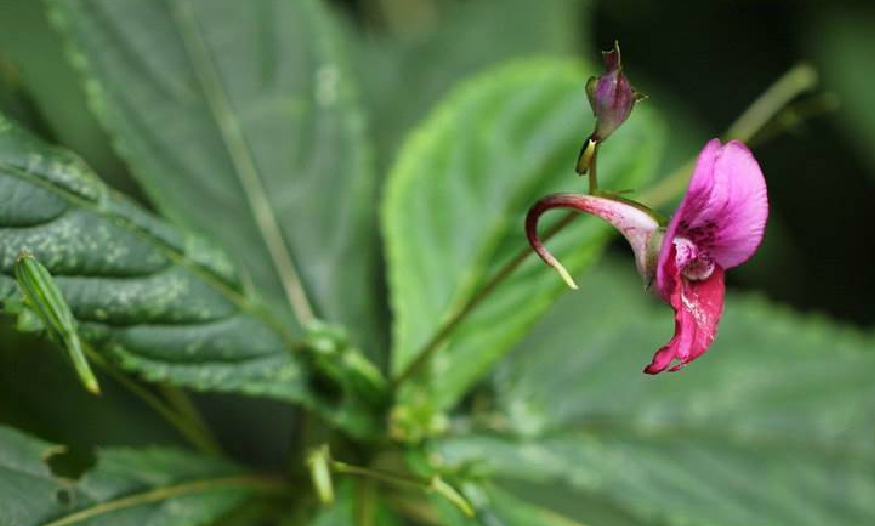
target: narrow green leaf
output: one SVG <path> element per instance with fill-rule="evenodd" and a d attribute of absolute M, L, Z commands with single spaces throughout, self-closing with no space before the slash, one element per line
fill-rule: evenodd
<path fill-rule="evenodd" d="M 54 19 L 71 41 L 73 62 L 86 74 L 92 106 L 116 141 L 116 146 L 159 209 L 170 218 L 220 242 L 243 268 L 259 293 L 282 314 L 283 325 L 297 333 L 315 317 L 348 326 L 354 343 L 370 354 L 383 346 L 375 290 L 376 229 L 373 175 L 361 116 L 355 102 L 355 89 L 335 43 L 335 30 L 321 3 L 314 0 L 241 2 L 237 0 L 49 0 Z"/>
<path fill-rule="evenodd" d="M 281 487 L 278 482 L 249 475 L 230 463 L 178 450 L 162 448 L 133 449 L 111 448 L 99 451 L 96 465 L 77 481 L 61 478 L 53 474 L 46 462 L 52 457 L 64 453 L 64 448 L 30 437 L 10 428 L 0 426 L 0 524 L 12 526 L 59 526 L 76 524 L 130 526 L 153 523 L 165 526 L 192 526 L 209 523 L 232 509 L 257 492 L 275 491 Z"/>
<path fill-rule="evenodd" d="M 565 287 L 556 274 L 534 257 L 527 260 L 471 312 L 465 313 L 466 304 L 503 267 L 527 247 L 523 227 L 526 210 L 536 199 L 555 191 L 579 191 L 587 184 L 573 172 L 581 142 L 592 130 L 593 120 L 583 89 L 588 72 L 571 62 L 547 60 L 517 62 L 485 73 L 465 82 L 434 111 L 405 145 L 389 179 L 383 218 L 389 265 L 392 306 L 395 313 L 393 369 L 396 377 L 406 370 L 448 322 L 464 313 L 463 319 L 429 362 L 429 371 L 406 384 L 394 415 L 399 434 L 410 439 L 440 429 L 442 422 L 434 413 L 448 408 L 465 393 L 512 344 L 519 339 Z M 642 106 L 604 147 L 599 168 L 603 187 L 618 190 L 640 188 L 655 167 L 663 133 L 646 106 Z M 593 218 L 581 218 L 550 242 L 550 247 L 571 271 L 579 271 L 593 260 L 608 239 L 609 229 Z"/>
<path fill-rule="evenodd" d="M 74 317 L 61 292 L 48 272 L 29 252 L 25 251 L 17 259 L 12 272 L 29 307 L 35 312 L 54 339 L 63 344 L 70 356 L 75 370 L 86 389 L 98 395 L 100 391 L 97 380 L 93 373 L 83 352 Z"/>
<path fill-rule="evenodd" d="M 471 473 L 544 485 L 561 481 L 583 497 L 611 503 L 643 523 L 676 525 L 709 524 L 717 526 L 766 525 L 865 524 L 875 513 L 875 386 L 871 380 L 875 370 L 872 337 L 834 326 L 820 319 L 800 318 L 754 298 L 729 298 L 716 342 L 707 354 L 680 373 L 649 377 L 639 373 L 654 349 L 668 340 L 674 323 L 669 307 L 651 305 L 635 279 L 630 261 L 585 279 L 583 290 L 560 301 L 496 370 L 493 409 L 474 417 L 475 429 L 433 444 L 445 467 L 463 468 Z M 580 508 L 576 518 L 585 522 L 597 519 Z"/>
<path fill-rule="evenodd" d="M 244 290 L 229 259 L 203 240 L 180 231 L 106 188 L 76 156 L 43 145 L 5 120 L 0 120 L 0 301 L 14 311 L 18 293 L 11 275 L 17 256 L 28 249 L 51 273 L 78 322 L 79 335 L 98 351 L 152 381 L 169 382 L 196 389 L 262 395 L 321 408 L 336 423 L 363 432 L 368 416 L 351 408 L 361 403 L 354 394 L 342 392 L 339 399 L 312 390 L 312 364 L 279 322 Z"/>

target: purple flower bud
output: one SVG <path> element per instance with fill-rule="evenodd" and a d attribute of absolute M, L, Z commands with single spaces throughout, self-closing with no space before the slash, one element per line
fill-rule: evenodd
<path fill-rule="evenodd" d="M 589 101 L 596 119 L 596 127 L 590 139 L 597 143 L 605 140 L 618 128 L 624 123 L 629 116 L 636 102 L 646 97 L 633 90 L 627 78 L 623 73 L 619 47 L 616 41 L 612 51 L 602 52 L 607 70 L 600 76 L 590 78 L 586 85 L 586 90 Z"/>

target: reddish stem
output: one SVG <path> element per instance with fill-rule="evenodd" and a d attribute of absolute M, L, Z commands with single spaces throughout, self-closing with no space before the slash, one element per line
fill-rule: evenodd
<path fill-rule="evenodd" d="M 551 194 L 537 201 L 529 210 L 526 217 L 525 227 L 528 240 L 532 248 L 546 264 L 557 270 L 564 281 L 573 289 L 578 288 L 569 273 L 541 242 L 538 232 L 538 225 L 540 218 L 545 212 L 557 208 L 570 208 L 580 212 L 593 214 L 592 204 L 589 200 L 589 196 L 566 193 L 561 194 Z"/>

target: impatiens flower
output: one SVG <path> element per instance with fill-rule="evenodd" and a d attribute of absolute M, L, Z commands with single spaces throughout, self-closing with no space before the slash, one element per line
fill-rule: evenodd
<path fill-rule="evenodd" d="M 700 154 L 686 194 L 667 227 L 662 229 L 654 214 L 642 205 L 631 201 L 592 195 L 558 194 L 545 197 L 530 208 L 526 221 L 526 229 L 530 244 L 545 262 L 557 269 L 569 285 L 576 288 L 568 273 L 540 242 L 537 232 L 537 221 L 545 211 L 555 208 L 570 208 L 600 217 L 614 226 L 626 237 L 635 253 L 638 270 L 649 286 L 655 281 L 657 294 L 675 310 L 675 334 L 667 344 L 658 350 L 644 372 L 654 375 L 667 369 L 677 370 L 702 355 L 714 339 L 724 303 L 724 272 L 750 259 L 762 240 L 768 211 L 766 186 L 760 167 L 747 147 L 737 140 L 723 145 L 715 138 L 707 144 Z"/>
<path fill-rule="evenodd" d="M 586 173 L 590 166 L 598 144 L 604 141 L 626 121 L 630 115 L 635 104 L 646 97 L 632 88 L 628 79 L 623 72 L 620 54 L 619 46 L 616 41 L 611 51 L 603 52 L 606 70 L 602 75 L 591 77 L 586 85 L 586 93 L 596 121 L 595 129 L 582 148 L 578 160 L 577 171 L 582 174 Z"/>

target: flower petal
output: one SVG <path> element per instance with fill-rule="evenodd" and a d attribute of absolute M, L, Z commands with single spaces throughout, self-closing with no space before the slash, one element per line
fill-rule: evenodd
<path fill-rule="evenodd" d="M 713 273 L 705 280 L 690 280 L 683 278 L 675 265 L 673 256 L 668 263 L 668 270 L 674 273 L 673 285 L 674 289 L 667 299 L 675 311 L 675 333 L 669 342 L 655 353 L 651 363 L 643 371 L 648 374 L 657 374 L 670 367 L 674 361 L 681 361 L 670 369 L 675 371 L 704 354 L 716 335 L 717 326 L 723 310 L 725 290 L 724 271 L 720 266 L 715 266 Z"/>
<path fill-rule="evenodd" d="M 739 141 L 731 141 L 723 146 L 717 138 L 708 142 L 700 154 L 686 194 L 668 226 L 660 253 L 657 271 L 657 288 L 664 299 L 673 290 L 672 278 L 663 271 L 673 240 L 679 236 L 689 239 L 703 252 L 708 254 L 723 270 L 735 267 L 750 258 L 762 240 L 768 213 L 766 185 L 761 169 L 747 147 Z"/>

